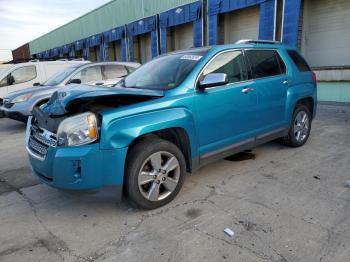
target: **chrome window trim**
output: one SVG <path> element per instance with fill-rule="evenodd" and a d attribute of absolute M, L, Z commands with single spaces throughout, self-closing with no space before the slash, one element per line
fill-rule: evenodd
<path fill-rule="evenodd" d="M 212 57 L 203 67 L 200 71 L 201 72 L 197 75 L 195 83 L 195 90 L 198 90 L 198 82 L 199 78 L 203 72 L 216 57 L 220 55 L 228 52 L 239 51 L 244 55 L 243 49 L 241 48 L 233 48 L 235 49 L 224 50 L 219 52 Z M 245 80 L 232 83 L 229 83 L 225 85 L 215 87 L 205 88 L 208 89 L 212 89 L 220 87 L 228 86 L 229 85 L 236 84 L 249 81 L 249 79 Z M 248 75 L 248 72 L 247 73 Z"/>
<path fill-rule="evenodd" d="M 288 76 L 289 69 L 278 49 L 274 48 L 232 48 L 234 49 L 224 50 L 219 52 L 212 57 L 203 67 L 200 71 L 196 78 L 195 84 L 194 87 L 195 90 L 198 90 L 198 81 L 200 76 L 203 72 L 214 59 L 218 56 L 224 53 L 235 51 L 240 51 L 242 52 L 244 56 L 246 56 L 245 51 L 250 50 L 269 50 L 276 51 L 280 57 L 281 60 L 284 64 L 286 68 L 286 72 L 283 74 L 276 75 L 259 78 L 253 78 L 241 81 L 232 83 L 229 83 L 225 85 L 215 87 L 205 88 L 209 90 L 211 89 L 220 88 L 230 85 L 236 84 L 240 84 L 245 82 L 249 82 L 255 80 L 260 80 L 264 79 L 273 78 L 284 76 Z M 245 59 L 244 63 L 245 63 L 248 76 L 249 77 L 248 67 L 246 59 Z"/>

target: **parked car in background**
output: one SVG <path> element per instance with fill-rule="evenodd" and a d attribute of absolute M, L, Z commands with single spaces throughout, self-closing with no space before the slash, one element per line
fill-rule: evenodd
<path fill-rule="evenodd" d="M 0 75 L 8 68 L 14 65 L 12 64 L 0 64 Z"/>
<path fill-rule="evenodd" d="M 35 85 L 39 85 L 43 83 L 48 80 L 51 76 L 64 69 L 70 66 L 78 64 L 83 64 L 90 63 L 87 61 L 75 60 L 67 61 L 69 60 L 46 61 L 40 61 L 34 60 L 29 62 L 14 64 L 6 69 L 0 73 L 0 107 L 4 97 L 11 92 L 18 91 L 29 87 Z"/>
<path fill-rule="evenodd" d="M 11 93 L 4 98 L 3 106 L 0 107 L 0 114 L 2 111 L 4 116 L 19 121 L 26 122 L 34 107 L 38 107 L 47 102 L 53 93 L 62 87 L 71 84 L 80 84 L 108 86 L 115 84 L 124 77 L 138 68 L 141 64 L 126 62 L 102 62 L 98 63 L 78 64 L 67 68 L 53 76 L 40 86 L 34 87 Z"/>
<path fill-rule="evenodd" d="M 34 109 L 33 116 L 28 121 L 26 137 L 26 146 L 33 172 L 45 183 L 54 187 L 66 189 L 94 189 L 106 186 L 123 186 L 129 198 L 137 205 L 143 208 L 157 208 L 169 202 L 178 194 L 185 180 L 186 172 L 193 172 L 203 165 L 278 138 L 288 145 L 294 147 L 303 146 L 308 139 L 317 104 L 315 75 L 299 52 L 294 48 L 266 41 L 243 41 L 237 44 L 200 48 L 177 52 L 158 57 L 147 63 L 121 81 L 118 88 L 102 88 L 82 86 L 78 88 L 64 88 L 56 92 L 45 106 Z"/>

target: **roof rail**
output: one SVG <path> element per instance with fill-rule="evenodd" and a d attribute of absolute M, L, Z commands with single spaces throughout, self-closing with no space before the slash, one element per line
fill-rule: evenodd
<path fill-rule="evenodd" d="M 241 39 L 243 40 L 238 40 L 238 41 L 234 43 L 237 44 L 281 44 L 281 42 L 279 41 L 265 40 L 261 40 L 245 39 Z"/>

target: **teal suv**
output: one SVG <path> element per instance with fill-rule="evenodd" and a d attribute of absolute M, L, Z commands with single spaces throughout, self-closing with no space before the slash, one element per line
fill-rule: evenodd
<path fill-rule="evenodd" d="M 72 85 L 55 92 L 47 104 L 35 109 L 27 124 L 26 146 L 33 171 L 44 183 L 57 188 L 77 190 L 84 189 L 95 189 L 107 186 L 122 186 L 130 200 L 143 208 L 156 208 L 170 202 L 180 191 L 186 175 L 211 162 L 276 139 L 291 147 L 301 147 L 308 139 L 316 109 L 316 78 L 308 65 L 297 50 L 274 42 L 254 41 L 242 41 L 237 44 L 208 47 L 175 52 L 158 57 L 142 66 L 113 87 L 104 87 Z"/>

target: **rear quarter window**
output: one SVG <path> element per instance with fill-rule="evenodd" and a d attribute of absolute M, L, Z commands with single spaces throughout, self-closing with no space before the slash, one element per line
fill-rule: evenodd
<path fill-rule="evenodd" d="M 311 69 L 304 58 L 296 51 L 294 50 L 288 50 L 287 52 L 289 56 L 297 67 L 300 72 L 306 72 L 311 71 Z"/>
<path fill-rule="evenodd" d="M 255 79 L 260 78 L 280 75 L 286 73 L 286 67 L 282 59 L 276 50 L 261 50 L 255 49 L 257 50 L 247 50 L 246 53 L 247 59 L 249 63 L 251 71 L 251 78 Z"/>

